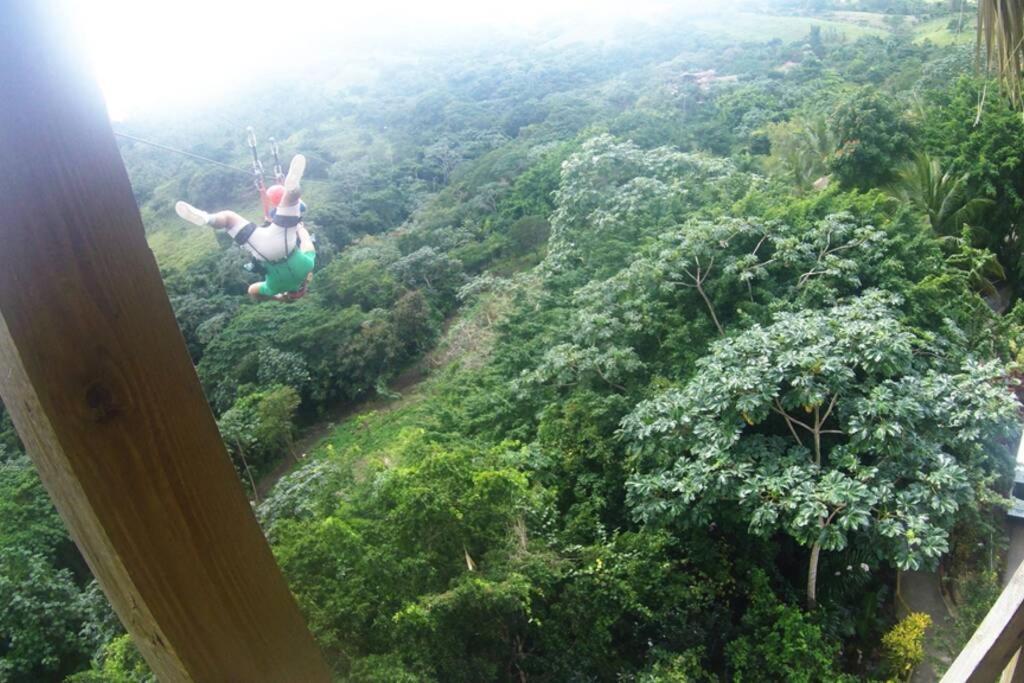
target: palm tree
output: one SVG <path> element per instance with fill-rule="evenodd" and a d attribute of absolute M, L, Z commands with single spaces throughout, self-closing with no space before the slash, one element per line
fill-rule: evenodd
<path fill-rule="evenodd" d="M 1006 281 L 1006 273 L 996 256 L 989 250 L 971 246 L 970 228 L 966 225 L 960 237 L 951 236 L 943 238 L 953 248 L 953 253 L 945 259 L 948 265 L 964 272 L 971 287 L 976 291 L 989 299 L 991 305 L 1001 312 L 1006 306 L 999 301 L 999 284 Z"/>
<path fill-rule="evenodd" d="M 1022 109 L 1022 80 L 1024 80 L 1024 0 L 978 0 L 978 45 L 979 55 L 984 45 L 986 65 L 995 72 L 1016 106 Z"/>
<path fill-rule="evenodd" d="M 813 183 L 827 173 L 827 160 L 839 144 L 824 115 L 809 119 L 795 118 L 786 122 L 768 125 L 767 131 L 771 145 L 771 155 L 766 161 L 769 172 L 787 178 L 800 192 L 809 189 Z"/>
<path fill-rule="evenodd" d="M 937 234 L 945 236 L 958 236 L 963 226 L 972 220 L 986 208 L 993 204 L 992 200 L 979 198 L 967 198 L 966 193 L 967 174 L 954 176 L 950 171 L 943 171 L 940 161 L 932 158 L 926 153 L 920 153 L 901 169 L 893 194 L 899 198 L 912 204 L 928 216 L 930 225 Z"/>

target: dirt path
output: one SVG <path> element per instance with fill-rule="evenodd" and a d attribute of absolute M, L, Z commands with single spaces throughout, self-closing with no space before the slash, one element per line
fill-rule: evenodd
<path fill-rule="evenodd" d="M 951 627 L 952 619 L 940 589 L 940 579 L 937 572 L 925 571 L 908 571 L 900 573 L 899 584 L 899 597 L 897 601 L 897 610 L 900 618 L 912 612 L 922 612 L 928 614 L 932 620 L 925 639 L 925 659 L 914 671 L 911 680 L 915 683 L 932 683 L 939 680 L 938 671 L 944 671 L 952 662 L 952 658 L 941 644 L 941 635 L 949 631 Z"/>
<path fill-rule="evenodd" d="M 362 401 L 340 403 L 328 409 L 328 416 L 303 430 L 302 436 L 293 444 L 292 455 L 286 455 L 273 470 L 262 477 L 256 485 L 259 500 L 263 500 L 279 480 L 303 462 L 308 453 L 345 421 L 373 411 L 388 412 L 401 408 L 415 397 L 417 387 L 432 373 L 459 361 L 466 367 L 479 366 L 488 355 L 495 336 L 493 326 L 504 314 L 508 301 L 503 299 L 496 299 L 477 313 L 461 309 L 448 317 L 443 323 L 437 344 L 387 384 L 388 395 L 377 395 Z"/>

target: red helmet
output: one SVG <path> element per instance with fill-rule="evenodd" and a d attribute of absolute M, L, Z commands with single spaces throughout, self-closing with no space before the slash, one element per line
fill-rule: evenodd
<path fill-rule="evenodd" d="M 284 197 L 286 191 L 283 185 L 277 184 L 267 187 L 266 194 L 267 196 L 273 206 L 278 206 Z"/>

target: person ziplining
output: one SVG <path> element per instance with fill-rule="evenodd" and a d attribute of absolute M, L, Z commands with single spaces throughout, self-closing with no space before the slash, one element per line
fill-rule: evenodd
<path fill-rule="evenodd" d="M 301 201 L 300 183 L 305 169 L 306 161 L 304 156 L 296 155 L 292 160 L 283 183 L 266 189 L 265 194 L 268 203 L 265 207 L 270 221 L 259 227 L 236 212 L 227 209 L 210 214 L 182 201 L 176 202 L 175 209 L 180 218 L 196 225 L 206 225 L 225 230 L 235 243 L 247 251 L 266 270 L 266 279 L 249 287 L 248 294 L 254 301 L 294 301 L 304 295 L 311 279 L 315 261 L 315 246 L 302 221 L 303 205 Z"/>

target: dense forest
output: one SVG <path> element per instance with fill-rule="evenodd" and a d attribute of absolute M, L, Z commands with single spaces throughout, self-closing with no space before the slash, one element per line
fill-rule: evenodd
<path fill-rule="evenodd" d="M 313 632 L 340 681 L 904 681 L 915 666 L 946 667 L 998 595 L 1007 501 L 1020 418 L 1016 395 L 1024 330 L 1024 242 L 1016 223 L 1024 217 L 1024 118 L 974 66 L 974 10 L 970 3 L 915 0 L 780 0 L 753 4 L 749 12 L 622 25 L 597 38 L 557 31 L 480 35 L 442 46 L 414 46 L 348 80 L 331 78 L 331 63 L 312 71 L 272 107 L 245 106 L 274 97 L 270 86 L 254 86 L 203 109 L 115 122 L 117 131 L 245 169 L 247 124 L 310 160 L 304 188 L 319 259 L 309 295 L 294 303 L 251 303 L 244 292 L 258 277 L 226 236 L 178 221 L 173 201 L 258 213 L 247 175 L 123 138 L 120 146 L 181 330 L 243 486 Z M 153 680 L 67 535 L 4 412 L 0 416 L 0 681 L 140 682 Z M 901 607 L 899 578 L 912 569 L 939 577 L 956 615 L 940 626 Z"/>

